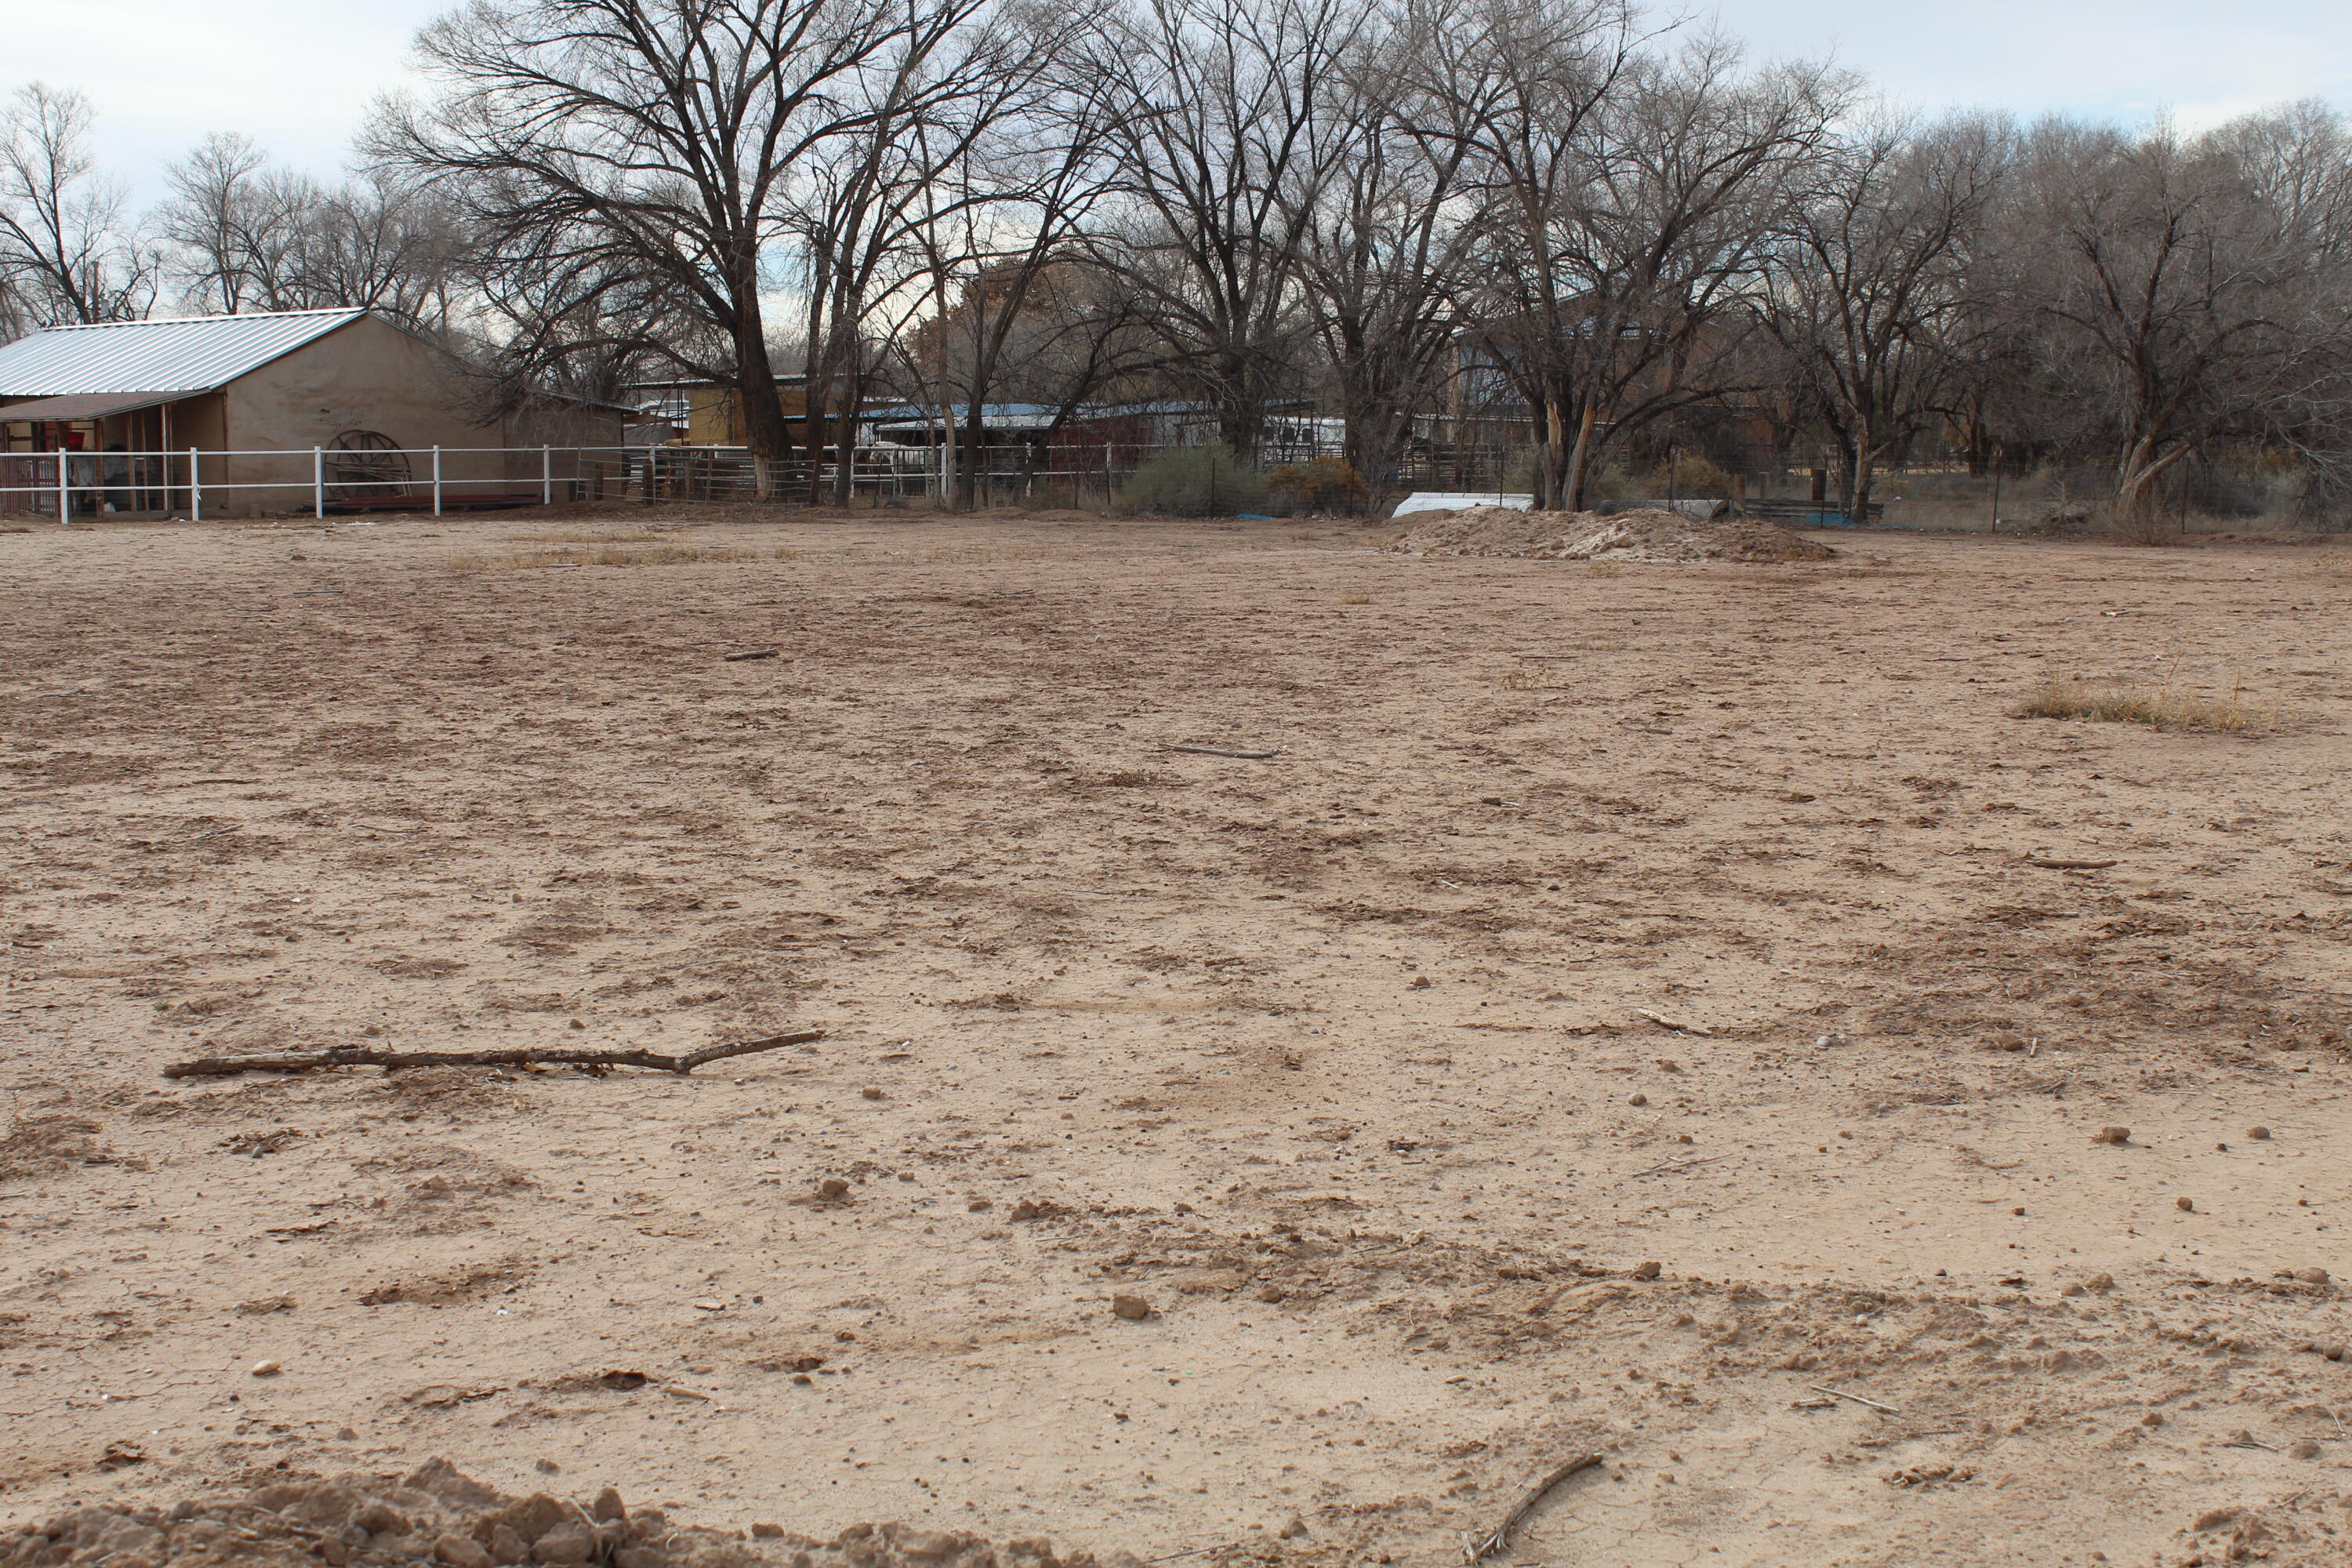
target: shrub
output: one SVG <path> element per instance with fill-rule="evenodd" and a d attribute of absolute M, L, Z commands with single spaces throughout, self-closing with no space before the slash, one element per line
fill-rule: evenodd
<path fill-rule="evenodd" d="M 1646 487 L 1629 477 L 1622 466 L 1612 462 L 1603 466 L 1588 477 L 1586 493 L 1587 504 L 1598 501 L 1620 501 L 1646 498 Z"/>
<path fill-rule="evenodd" d="M 1703 456 L 1694 453 L 1680 453 L 1654 471 L 1648 481 L 1649 499 L 1664 499 L 1668 497 L 1709 499 L 1729 497 L 1732 491 L 1732 479 L 1726 471 Z"/>
<path fill-rule="evenodd" d="M 1326 456 L 1314 458 L 1306 465 L 1286 465 L 1276 469 L 1267 479 L 1267 489 L 1289 501 L 1289 510 L 1302 514 L 1350 515 L 1360 513 L 1370 502 L 1370 489 L 1358 472 L 1342 458 Z"/>
<path fill-rule="evenodd" d="M 1242 464 L 1230 447 L 1221 445 L 1166 448 L 1146 462 L 1120 489 L 1114 506 L 1120 512 L 1190 517 L 1231 516 L 1243 511 L 1259 512 L 1265 508 L 1268 493 L 1266 477 Z"/>

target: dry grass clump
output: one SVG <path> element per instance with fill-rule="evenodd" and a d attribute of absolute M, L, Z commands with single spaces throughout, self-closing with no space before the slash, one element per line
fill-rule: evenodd
<path fill-rule="evenodd" d="M 2142 724 L 2167 731 L 2200 731 L 2235 733 L 2272 728 L 2277 717 L 2273 712 L 2244 702 L 2241 682 L 2226 699 L 2213 700 L 2166 686 L 2153 689 L 2116 682 L 2100 684 L 2071 679 L 2051 679 L 2033 690 L 2014 715 L 2022 718 L 2078 719 Z"/>
<path fill-rule="evenodd" d="M 498 557 L 461 555 L 451 562 L 453 569 L 462 571 L 521 570 L 561 567 L 604 566 L 622 567 L 746 561 L 759 558 L 756 552 L 721 548 L 671 544 L 651 549 L 629 550 L 609 544 L 598 549 L 555 549 L 519 552 Z"/>
<path fill-rule="evenodd" d="M 2352 584 L 2352 550 L 2332 547 L 2318 552 L 2311 561 L 2311 568 L 2315 573 L 2340 583 Z"/>

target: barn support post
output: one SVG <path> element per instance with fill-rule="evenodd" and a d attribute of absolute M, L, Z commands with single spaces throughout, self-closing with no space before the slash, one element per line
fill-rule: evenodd
<path fill-rule="evenodd" d="M 542 446 L 542 505 L 551 504 L 552 494 L 551 477 L 551 447 Z"/>
<path fill-rule="evenodd" d="M 321 448 L 314 447 L 313 460 L 314 517 L 322 521 L 324 516 L 323 478 L 323 457 Z"/>
<path fill-rule="evenodd" d="M 71 526 L 69 471 L 69 456 L 60 435 L 60 443 L 57 455 L 58 519 L 61 526 Z"/>
<path fill-rule="evenodd" d="M 190 503 L 191 520 L 201 521 L 202 492 L 199 464 L 200 455 L 198 447 L 191 447 L 188 451 Z"/>
<path fill-rule="evenodd" d="M 436 517 L 442 515 L 443 508 L 442 450 L 437 444 L 432 450 L 433 513 Z"/>

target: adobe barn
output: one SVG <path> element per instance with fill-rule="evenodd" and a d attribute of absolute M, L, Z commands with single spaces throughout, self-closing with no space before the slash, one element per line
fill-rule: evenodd
<path fill-rule="evenodd" d="M 569 480 L 582 469 L 576 451 L 554 466 L 540 448 L 621 447 L 627 409 L 546 395 L 485 425 L 471 406 L 478 391 L 446 350 L 366 309 L 334 309 L 68 326 L 45 330 L 0 347 L 0 510 L 57 514 L 58 459 L 39 454 L 67 453 L 73 514 L 247 516 L 310 510 L 319 500 L 343 510 L 428 503 L 436 492 L 451 505 L 540 495 L 551 470 Z"/>

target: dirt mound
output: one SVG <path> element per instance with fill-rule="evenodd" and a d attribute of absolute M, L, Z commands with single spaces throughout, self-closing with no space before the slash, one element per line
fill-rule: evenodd
<path fill-rule="evenodd" d="M 1608 516 L 1587 512 L 1527 510 L 1488 506 L 1456 511 L 1419 514 L 1417 524 L 1396 546 L 1401 551 L 1428 555 L 1660 562 L 1716 561 L 1773 563 L 1829 559 L 1837 552 L 1776 524 L 1748 518 L 1703 522 L 1663 510 L 1636 510 Z"/>
<path fill-rule="evenodd" d="M 530 1563 L 612 1564 L 614 1568 L 757 1568 L 786 1563 L 816 1568 L 1140 1568 L 1126 1552 L 1057 1556 L 1045 1540 L 1025 1539 L 997 1546 L 966 1534 L 897 1525 L 857 1524 L 825 1542 L 761 1522 L 745 1532 L 673 1527 L 659 1509 L 629 1510 L 609 1487 L 585 1504 L 541 1495 L 508 1498 L 437 1458 L 410 1476 L 350 1474 L 329 1480 L 273 1484 L 244 1495 L 181 1501 L 168 1510 L 84 1508 L 14 1535 L 0 1534 L 0 1568 L 40 1568 L 83 1563 L 295 1565 L 389 1565 L 425 1563 L 458 1568 Z M 121 1466 L 144 1459 L 119 1444 Z"/>

